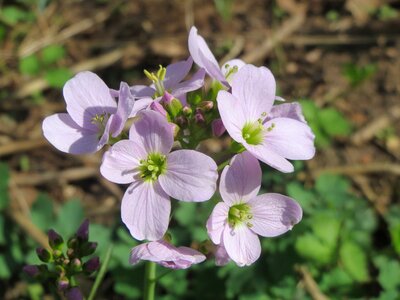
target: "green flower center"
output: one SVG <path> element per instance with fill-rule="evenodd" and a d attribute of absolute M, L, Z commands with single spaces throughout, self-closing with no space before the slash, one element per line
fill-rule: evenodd
<path fill-rule="evenodd" d="M 255 122 L 247 122 L 242 129 L 242 136 L 247 143 L 251 145 L 258 145 L 262 143 L 263 139 L 263 134 L 264 128 L 261 122 L 257 121 Z"/>
<path fill-rule="evenodd" d="M 165 78 L 166 72 L 166 68 L 159 65 L 159 70 L 155 73 L 144 70 L 144 73 L 148 79 L 149 78 L 152 81 L 155 87 L 156 91 L 154 98 L 160 97 L 160 96 L 164 95 L 165 91 L 164 83 L 163 82 Z"/>
<path fill-rule="evenodd" d="M 156 181 L 161 174 L 164 174 L 167 168 L 167 163 L 166 156 L 162 154 L 158 153 L 152 153 L 148 155 L 147 159 L 144 159 L 140 161 L 139 171 L 140 173 L 140 177 L 145 181 Z"/>
<path fill-rule="evenodd" d="M 237 204 L 230 207 L 228 214 L 228 222 L 230 226 L 234 228 L 236 226 L 240 224 L 245 223 L 248 227 L 252 227 L 253 226 L 250 222 L 250 221 L 253 217 L 250 206 L 248 204 L 242 203 L 241 204 Z"/>

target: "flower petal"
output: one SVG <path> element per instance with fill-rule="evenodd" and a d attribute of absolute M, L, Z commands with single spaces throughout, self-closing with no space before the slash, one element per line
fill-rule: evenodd
<path fill-rule="evenodd" d="M 242 130 L 247 120 L 243 110 L 243 108 L 239 100 L 231 94 L 225 91 L 220 91 L 217 96 L 218 109 L 222 120 L 225 127 L 229 134 L 233 139 L 239 143 L 243 143 L 244 141 L 242 134 Z"/>
<path fill-rule="evenodd" d="M 140 164 L 140 160 L 146 158 L 147 154 L 142 145 L 141 145 L 135 141 L 127 140 L 121 140 L 115 144 L 106 152 L 104 154 L 101 166 L 100 167 L 100 171 L 103 176 L 110 181 L 121 184 L 131 183 L 136 179 L 139 172 L 137 168 Z"/>
<path fill-rule="evenodd" d="M 224 228 L 227 222 L 228 215 L 229 211 L 229 207 L 226 203 L 222 202 L 219 202 L 214 208 L 210 216 L 207 221 L 206 225 L 208 234 L 214 244 L 220 244 Z"/>
<path fill-rule="evenodd" d="M 229 226 L 225 226 L 223 234 L 223 243 L 225 247 L 226 251 L 229 256 L 237 265 L 241 267 L 250 265 L 256 261 L 259 257 L 261 253 L 261 245 L 258 236 L 253 232 L 245 225 L 238 225 L 234 230 Z"/>
<path fill-rule="evenodd" d="M 238 70 L 242 68 L 242 67 L 247 64 L 242 60 L 240 59 L 232 59 L 223 64 L 221 68 L 221 72 L 224 74 L 225 78 L 228 74 L 229 69 L 234 68 L 232 67 L 237 67 Z"/>
<path fill-rule="evenodd" d="M 153 104 L 154 100 L 154 99 L 147 97 L 143 98 L 141 98 L 135 101 L 134 106 L 128 118 L 135 117 L 140 111 L 148 109 L 152 102 Z"/>
<path fill-rule="evenodd" d="M 168 195 L 162 189 L 158 182 L 150 182 L 136 181 L 129 186 L 122 199 L 121 212 L 122 220 L 129 230 L 134 239 L 141 240 L 147 239 L 152 241 L 161 239 L 167 231 L 171 206 Z"/>
<path fill-rule="evenodd" d="M 187 93 L 201 88 L 204 84 L 205 71 L 204 69 L 200 69 L 189 79 L 176 85 L 172 90 L 172 93 L 175 98 L 177 98 L 181 97 Z"/>
<path fill-rule="evenodd" d="M 232 88 L 232 94 L 243 103 L 243 107 L 246 111 L 245 115 L 254 121 L 261 118 L 263 113 L 269 113 L 274 102 L 275 96 L 276 85 L 274 77 L 270 71 L 270 70 L 264 67 L 256 67 L 252 65 L 245 65 L 234 76 L 231 84 Z"/>
<path fill-rule="evenodd" d="M 253 217 L 251 221 L 252 225 L 251 230 L 260 235 L 266 237 L 274 237 L 282 234 L 292 229 L 295 224 L 299 223 L 302 218 L 302 210 L 299 204 L 291 198 L 280 194 L 269 193 L 267 194 L 260 195 L 250 200 L 248 204 L 251 208 Z"/>
<path fill-rule="evenodd" d="M 248 151 L 254 156 L 258 159 L 276 169 L 282 172 L 287 173 L 293 172 L 294 168 L 292 164 L 286 159 L 279 154 L 274 152 L 270 149 L 268 144 L 264 142 L 263 144 L 257 145 L 250 145 L 244 142 L 243 144 Z"/>
<path fill-rule="evenodd" d="M 141 112 L 138 115 L 138 120 L 134 122 L 130 130 L 129 135 L 129 139 L 134 141 L 138 141 L 138 143 L 142 144 L 147 153 L 160 153 L 165 154 L 169 153 L 172 147 L 174 139 L 172 129 L 166 118 L 159 113 L 154 111 L 147 110 Z"/>
<path fill-rule="evenodd" d="M 97 126 L 91 122 L 93 117 L 107 113 L 112 114 L 116 112 L 117 104 L 111 95 L 109 89 L 102 79 L 92 72 L 87 71 L 81 72 L 76 75 L 72 79 L 68 80 L 64 87 L 63 92 L 66 103 L 66 108 L 72 119 L 80 126 L 85 129 L 96 130 Z"/>
<path fill-rule="evenodd" d="M 274 118 L 263 125 L 268 128 L 274 124 L 273 129 L 265 134 L 264 142 L 268 147 L 269 149 L 285 158 L 295 160 L 305 160 L 310 159 L 315 155 L 314 138 L 315 137 L 308 125 L 302 122 L 293 119 L 285 118 Z"/>
<path fill-rule="evenodd" d="M 221 175 L 219 190 L 223 200 L 230 206 L 240 203 L 246 202 L 257 195 L 261 186 L 261 180 L 262 174 L 260 165 L 257 159 L 248 152 L 246 151 L 233 157 L 229 165 L 225 167 Z"/>
<path fill-rule="evenodd" d="M 155 93 L 155 89 L 149 86 L 143 85 L 135 85 L 130 87 L 130 91 L 134 98 L 137 99 L 148 97 L 152 98 Z"/>
<path fill-rule="evenodd" d="M 110 127 L 110 131 L 113 137 L 117 137 L 122 131 L 124 127 L 127 120 L 131 113 L 135 103 L 134 99 L 130 92 L 128 84 L 124 82 L 121 82 L 120 87 L 119 93 L 119 97 L 116 114 L 112 115 L 112 119 Z"/>
<path fill-rule="evenodd" d="M 271 110 L 266 119 L 264 122 L 268 121 L 275 118 L 288 118 L 296 120 L 301 122 L 306 123 L 305 119 L 302 113 L 301 105 L 297 102 L 293 102 L 295 103 L 286 103 L 278 105 L 274 105 Z"/>
<path fill-rule="evenodd" d="M 43 133 L 46 139 L 55 147 L 59 150 L 67 153 L 76 154 L 95 153 L 98 149 L 98 144 L 99 142 L 97 132 L 81 128 L 81 127 L 77 125 L 67 113 L 61 113 L 52 115 L 44 119 L 42 126 Z"/>
<path fill-rule="evenodd" d="M 214 254 L 215 258 L 215 264 L 218 266 L 223 266 L 229 263 L 231 260 L 229 256 L 226 251 L 225 247 L 222 244 L 216 246 L 216 249 Z"/>
<path fill-rule="evenodd" d="M 176 85 L 184 79 L 188 74 L 192 66 L 193 62 L 192 56 L 188 58 L 188 59 L 184 61 L 180 61 L 169 65 L 166 68 L 166 72 L 164 81 L 163 81 L 165 89 L 174 89 Z"/>
<path fill-rule="evenodd" d="M 213 159 L 206 155 L 197 151 L 191 150 L 178 150 L 169 154 L 167 158 L 167 172 L 159 176 L 159 181 L 162 187 L 169 196 L 181 201 L 198 202 L 205 201 L 211 198 L 216 189 L 216 182 L 218 178 L 217 166 Z"/>

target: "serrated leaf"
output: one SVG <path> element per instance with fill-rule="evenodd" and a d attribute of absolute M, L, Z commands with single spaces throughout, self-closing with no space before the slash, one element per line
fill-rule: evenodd
<path fill-rule="evenodd" d="M 351 125 L 340 112 L 333 108 L 325 108 L 320 111 L 318 115 L 319 122 L 322 128 L 328 135 L 332 137 L 341 136 L 348 136 L 351 132 Z"/>
<path fill-rule="evenodd" d="M 359 282 L 367 282 L 369 279 L 368 264 L 367 257 L 365 253 L 362 248 L 361 248 L 356 244 L 350 241 L 345 241 L 342 245 L 339 251 L 340 258 L 344 268 L 349 274 L 353 279 Z"/>

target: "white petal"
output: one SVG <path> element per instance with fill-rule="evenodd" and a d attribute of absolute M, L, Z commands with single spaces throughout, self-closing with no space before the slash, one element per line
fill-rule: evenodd
<path fill-rule="evenodd" d="M 223 231 L 228 219 L 229 206 L 225 203 L 223 202 L 219 202 L 214 208 L 210 216 L 207 221 L 206 225 L 208 234 L 214 244 L 220 244 L 222 236 Z"/>

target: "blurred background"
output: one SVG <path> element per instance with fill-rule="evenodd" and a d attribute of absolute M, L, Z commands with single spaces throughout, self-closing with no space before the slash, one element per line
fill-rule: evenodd
<path fill-rule="evenodd" d="M 43 117 L 66 110 L 61 90 L 65 82 L 79 71 L 93 70 L 112 88 L 118 88 L 120 80 L 132 84 L 148 84 L 142 69 L 153 70 L 188 57 L 187 37 L 190 26 L 195 25 L 221 63 L 238 56 L 247 62 L 270 68 L 277 79 L 278 94 L 289 101 L 300 101 L 306 118 L 316 135 L 317 155 L 312 161 L 296 162 L 296 171 L 291 174 L 282 174 L 263 165 L 263 191 L 287 194 L 300 202 L 304 210 L 303 221 L 287 234 L 273 239 L 262 238 L 263 255 L 252 267 L 240 268 L 231 263 L 224 267 L 215 267 L 213 259 L 187 270 L 175 271 L 161 278 L 157 287 L 157 299 L 236 299 L 245 300 L 292 299 L 400 299 L 400 70 L 400 1 L 384 0 L 271 1 L 255 0 L 177 0 L 97 1 L 1 0 L 0 6 L 0 299 L 58 299 L 45 287 L 24 275 L 21 269 L 26 264 L 38 263 L 34 248 L 47 243 L 46 231 L 51 227 L 67 237 L 75 231 L 85 217 L 91 221 L 90 239 L 99 243 L 97 253 L 102 259 L 109 244 L 113 243 L 114 249 L 107 274 L 98 292 L 97 299 L 136 299 L 141 298 L 144 264 L 132 267 L 128 262 L 130 249 L 136 244 L 120 221 L 120 200 L 125 189 L 104 180 L 97 171 L 102 155 L 72 156 L 57 151 L 42 137 L 41 124 Z M 179 202 L 170 227 L 174 245 L 196 245 L 208 238 L 204 224 L 216 202 L 211 201 L 197 205 Z M 210 139 L 202 147 L 211 155 L 217 154 L 225 145 L 219 141 Z M 84 292 L 90 291 L 93 279 L 78 278 Z"/>

